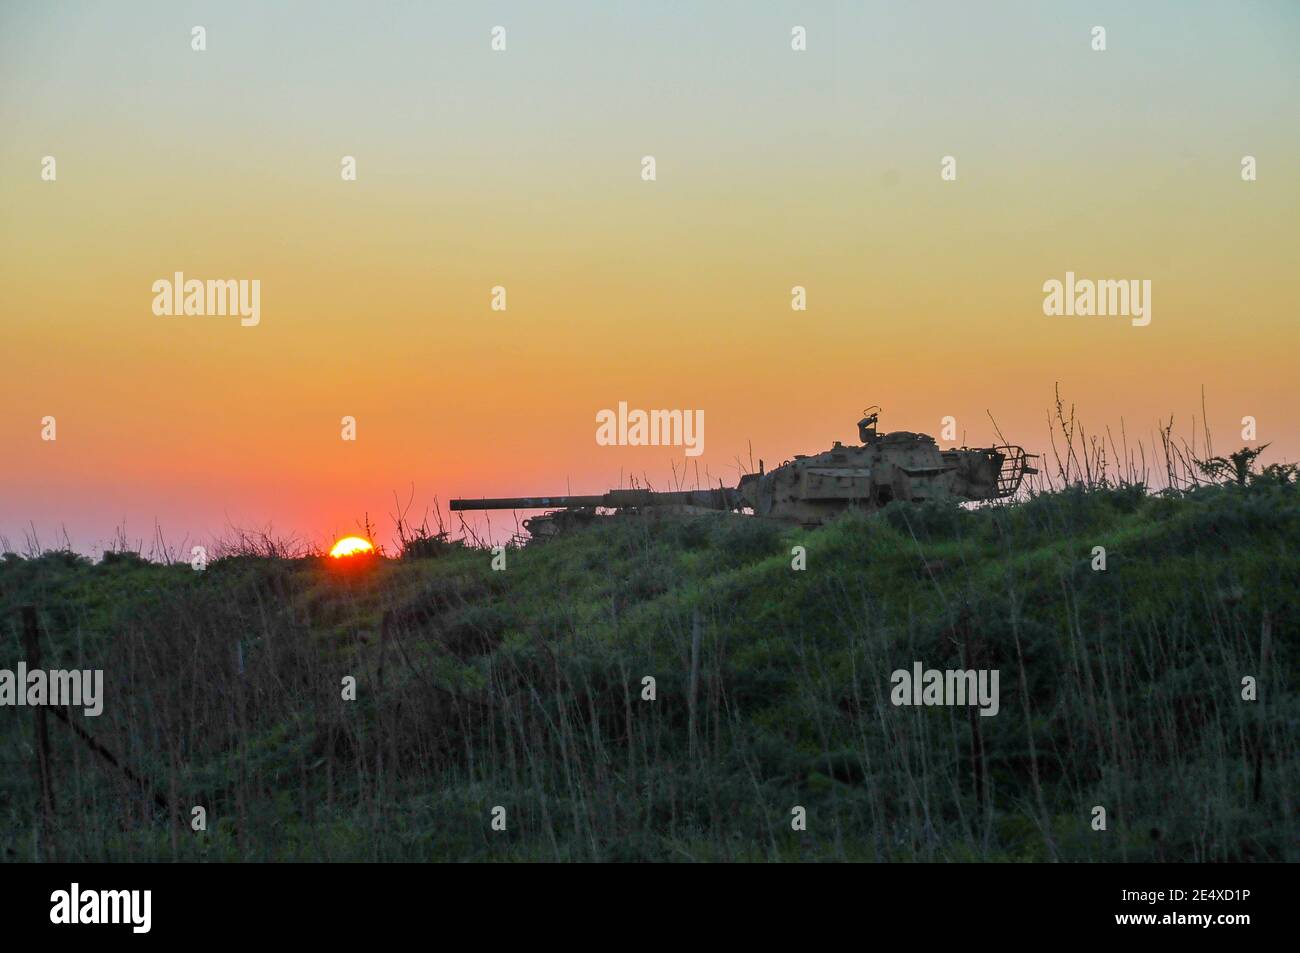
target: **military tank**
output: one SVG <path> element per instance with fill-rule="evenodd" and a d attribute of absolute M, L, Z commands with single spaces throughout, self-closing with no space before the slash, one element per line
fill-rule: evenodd
<path fill-rule="evenodd" d="M 501 510 L 547 510 L 545 514 L 524 520 L 523 525 L 533 540 L 546 539 L 606 517 L 641 513 L 659 517 L 721 511 L 739 513 L 805 527 L 821 525 L 849 509 L 875 511 L 895 501 L 982 501 L 1009 497 L 1016 493 L 1026 475 L 1037 473 L 1023 447 L 1010 445 L 942 450 L 930 435 L 903 431 L 879 433 L 880 408 L 872 406 L 858 423 L 859 444 L 848 446 L 838 441 L 828 450 L 813 455 L 799 455 L 768 471 L 760 459 L 758 472 L 743 475 L 735 488 L 661 492 L 645 489 L 614 490 L 598 495 L 451 500 L 452 511 Z"/>

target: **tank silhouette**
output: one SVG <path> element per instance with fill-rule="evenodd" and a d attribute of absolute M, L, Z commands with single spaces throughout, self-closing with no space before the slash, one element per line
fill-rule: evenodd
<path fill-rule="evenodd" d="M 586 525 L 609 515 L 679 516 L 714 511 L 736 512 L 806 527 L 821 525 L 849 509 L 873 511 L 895 501 L 978 501 L 1012 497 L 1026 475 L 1038 472 L 1028 462 L 1034 458 L 1017 445 L 941 450 L 930 435 L 903 431 L 882 434 L 876 430 L 881 408 L 872 406 L 858 423 L 860 445 L 848 446 L 836 441 L 830 449 L 813 455 L 798 455 L 768 472 L 760 459 L 759 472 L 743 475 L 735 488 L 658 492 L 646 489 L 612 490 L 602 495 L 451 500 L 452 511 L 542 509 L 552 511 L 522 523 L 535 541 Z"/>

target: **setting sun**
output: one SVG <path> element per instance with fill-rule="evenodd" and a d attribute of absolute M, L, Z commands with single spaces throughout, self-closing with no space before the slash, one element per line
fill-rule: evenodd
<path fill-rule="evenodd" d="M 373 553 L 374 549 L 371 543 L 364 538 L 353 536 L 349 536 L 338 541 L 331 550 L 329 555 L 334 558 L 339 558 L 363 554 Z"/>

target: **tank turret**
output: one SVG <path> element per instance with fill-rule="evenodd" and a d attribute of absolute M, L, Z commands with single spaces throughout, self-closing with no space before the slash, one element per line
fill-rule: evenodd
<path fill-rule="evenodd" d="M 1038 472 L 1028 464 L 1030 458 L 1020 446 L 941 450 L 930 435 L 903 431 L 880 434 L 877 429 L 880 408 L 871 408 L 858 423 L 860 446 L 846 446 L 837 441 L 831 449 L 812 455 L 800 455 L 772 470 L 743 476 L 738 487 L 744 505 L 755 514 L 809 526 L 823 524 L 849 507 L 875 511 L 893 501 L 922 502 L 929 500 L 976 501 L 1009 497 L 1017 491 L 1025 475 Z"/>

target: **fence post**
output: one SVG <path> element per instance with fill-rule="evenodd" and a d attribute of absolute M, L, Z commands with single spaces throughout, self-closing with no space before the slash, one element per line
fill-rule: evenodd
<path fill-rule="evenodd" d="M 35 720 L 35 743 L 38 773 L 41 791 L 43 821 L 47 830 L 53 818 L 55 808 L 52 775 L 52 762 L 50 754 L 45 705 L 32 706 Z M 24 646 L 28 671 L 41 669 L 41 655 L 37 611 L 34 605 L 21 606 Z M 27 685 L 19 685 L 16 690 L 26 693 Z"/>
<path fill-rule="evenodd" d="M 694 758 L 697 746 L 696 735 L 696 721 L 701 639 L 701 623 L 699 611 L 697 607 L 692 614 L 692 636 L 688 694 L 688 747 L 690 756 Z"/>

